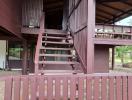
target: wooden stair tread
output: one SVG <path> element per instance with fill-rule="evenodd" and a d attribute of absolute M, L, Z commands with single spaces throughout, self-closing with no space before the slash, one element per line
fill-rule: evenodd
<path fill-rule="evenodd" d="M 45 29 L 45 32 L 54 32 L 65 33 L 67 31 L 55 29 Z"/>
<path fill-rule="evenodd" d="M 46 47 L 42 47 L 41 49 L 50 50 L 65 50 L 65 51 L 69 50 L 73 50 L 73 48 L 54 48 L 48 47 L 50 48 Z"/>
<path fill-rule="evenodd" d="M 64 33 L 54 32 L 44 32 L 43 36 L 45 34 L 46 34 L 59 35 L 65 36 L 69 34 Z"/>
<path fill-rule="evenodd" d="M 73 57 L 74 55 L 62 54 L 40 54 L 39 56 L 52 57 Z"/>
<path fill-rule="evenodd" d="M 73 45 L 73 43 L 62 42 L 58 42 L 46 41 L 42 41 L 42 43 L 53 44 L 58 44 L 69 45 Z"/>
<path fill-rule="evenodd" d="M 82 73 L 82 71 L 80 70 L 40 70 L 41 73 Z"/>
<path fill-rule="evenodd" d="M 62 39 L 60 40 L 72 39 L 70 38 L 60 37 L 50 36 L 43 36 L 43 38 L 52 39 Z"/>
<path fill-rule="evenodd" d="M 72 61 L 39 61 L 39 64 L 68 64 L 66 65 L 73 64 L 80 64 L 78 62 Z"/>

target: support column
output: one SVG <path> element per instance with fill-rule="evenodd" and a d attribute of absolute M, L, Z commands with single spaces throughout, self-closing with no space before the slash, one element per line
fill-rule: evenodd
<path fill-rule="evenodd" d="M 88 2 L 88 10 L 87 25 L 87 74 L 95 73 L 94 72 L 94 43 L 93 39 L 95 32 L 95 0 L 87 0 Z"/>
<path fill-rule="evenodd" d="M 112 70 L 114 70 L 115 60 L 115 47 L 112 47 Z"/>
<path fill-rule="evenodd" d="M 23 70 L 22 68 L 22 74 L 25 74 L 23 75 L 27 74 L 27 70 L 28 62 L 27 63 L 28 59 L 28 48 L 27 41 L 23 41 L 23 52 L 22 59 L 23 57 L 22 62 L 22 66 Z"/>

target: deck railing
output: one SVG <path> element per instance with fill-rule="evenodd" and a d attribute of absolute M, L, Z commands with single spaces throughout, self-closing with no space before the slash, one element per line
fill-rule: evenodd
<path fill-rule="evenodd" d="M 96 30 L 95 38 L 99 38 L 110 39 L 121 39 L 132 40 L 132 27 L 130 26 L 126 26 L 112 25 L 96 25 L 96 27 L 95 32 Z"/>
<path fill-rule="evenodd" d="M 56 75 L 44 76 L 20 76 L 8 77 L 0 78 L 0 100 L 132 100 L 132 94 L 131 96 L 132 90 L 132 75 L 115 75 L 107 74 L 104 74 L 100 75 L 60 75 L 54 76 Z"/>

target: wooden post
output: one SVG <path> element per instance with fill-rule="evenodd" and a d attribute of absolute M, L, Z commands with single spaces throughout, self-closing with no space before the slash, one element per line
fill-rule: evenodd
<path fill-rule="evenodd" d="M 114 70 L 115 58 L 115 47 L 112 47 L 112 70 Z"/>
<path fill-rule="evenodd" d="M 28 66 L 27 62 L 28 58 L 27 59 L 28 55 L 28 48 L 27 41 L 23 41 L 23 52 L 22 59 L 23 57 L 22 62 L 22 68 L 23 66 L 22 74 L 27 74 L 27 64 Z"/>
<path fill-rule="evenodd" d="M 94 46 L 93 37 L 95 33 L 95 0 L 88 0 L 88 10 L 87 25 L 87 74 L 94 73 Z"/>

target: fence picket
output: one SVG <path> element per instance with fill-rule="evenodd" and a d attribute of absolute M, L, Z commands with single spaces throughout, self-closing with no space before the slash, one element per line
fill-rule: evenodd
<path fill-rule="evenodd" d="M 95 77 L 94 80 L 94 100 L 99 100 L 100 90 L 99 84 L 100 80 L 100 77 Z"/>
<path fill-rule="evenodd" d="M 61 88 L 60 84 L 61 86 L 60 82 L 60 78 L 58 77 L 56 77 L 55 80 L 55 100 L 60 100 L 61 96 L 60 93 L 61 89 L 60 86 Z"/>
<path fill-rule="evenodd" d="M 47 96 L 48 100 L 53 100 L 53 82 L 52 77 L 47 77 L 47 87 L 48 85 L 47 90 L 48 88 L 47 92 Z"/>
<path fill-rule="evenodd" d="M 13 84 L 12 77 L 8 77 L 7 79 L 6 77 L 5 84 L 5 91 L 4 100 L 11 100 L 12 96 L 12 88 Z"/>
<path fill-rule="evenodd" d="M 122 77 L 121 76 L 117 76 L 116 79 L 116 100 L 122 100 Z"/>
<path fill-rule="evenodd" d="M 114 76 L 110 76 L 109 79 L 109 100 L 114 100 L 114 79 L 115 77 Z"/>
<path fill-rule="evenodd" d="M 36 76 L 31 76 L 30 79 L 30 88 L 31 100 L 36 100 L 37 98 L 37 92 L 38 94 L 37 87 L 37 83 Z"/>
<path fill-rule="evenodd" d="M 84 100 L 84 81 L 85 77 L 79 77 L 78 88 L 78 99 L 80 100 Z"/>
<path fill-rule="evenodd" d="M 86 96 L 87 100 L 92 100 L 92 77 L 87 77 L 86 84 L 86 90 L 87 88 L 86 92 L 88 93 L 86 93 L 87 97 Z"/>
<path fill-rule="evenodd" d="M 103 100 L 107 100 L 107 84 L 108 86 L 107 81 L 108 77 L 106 76 L 102 76 L 101 85 L 101 99 Z"/>
<path fill-rule="evenodd" d="M 39 86 L 39 100 L 44 100 L 45 98 L 45 86 L 44 77 L 40 77 L 38 78 L 39 82 L 38 80 L 39 84 L 38 82 Z"/>
<path fill-rule="evenodd" d="M 67 100 L 68 98 L 68 81 L 67 77 L 64 77 L 63 80 L 63 100 Z"/>
<path fill-rule="evenodd" d="M 128 87 L 129 85 L 128 90 L 128 100 L 132 100 L 132 76 L 128 76 Z"/>
<path fill-rule="evenodd" d="M 123 96 L 122 96 L 123 97 L 123 100 L 128 100 L 128 96 L 127 97 L 128 93 L 127 93 L 128 92 L 128 86 L 129 86 L 127 81 L 127 76 L 123 76 L 123 80 L 122 81 L 124 82 L 122 84 L 123 84 L 123 89 L 122 92 L 123 92 Z M 128 85 L 128 86 L 127 85 Z"/>
<path fill-rule="evenodd" d="M 14 84 L 14 100 L 20 100 L 20 92 L 21 82 L 20 77 L 15 77 L 13 78 Z"/>
<path fill-rule="evenodd" d="M 29 100 L 29 83 L 28 76 L 24 76 L 23 78 L 22 76 L 22 83 L 23 81 L 22 90 L 22 100 Z"/>
<path fill-rule="evenodd" d="M 70 100 L 75 100 L 76 98 L 76 78 L 75 77 L 71 77 L 70 80 Z"/>

